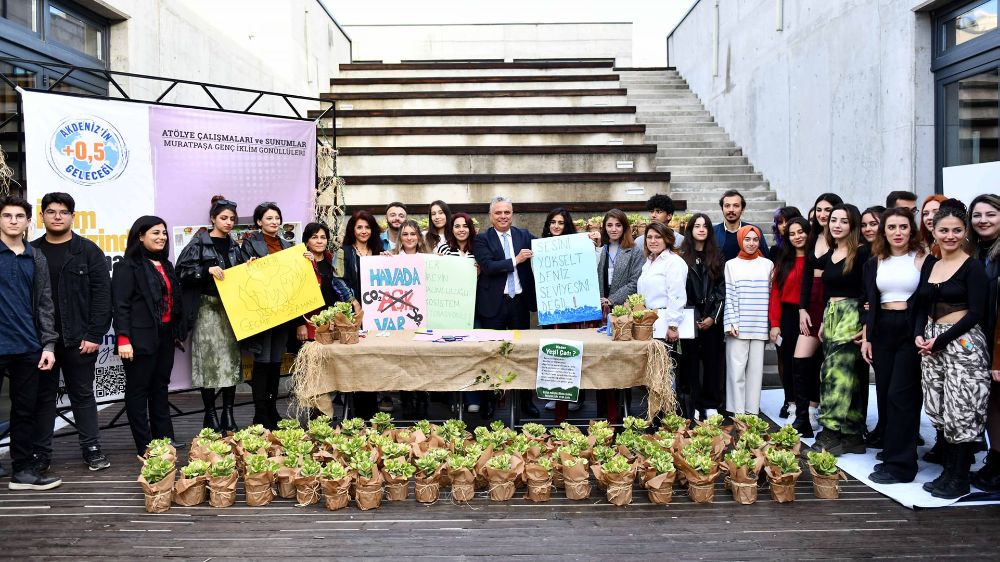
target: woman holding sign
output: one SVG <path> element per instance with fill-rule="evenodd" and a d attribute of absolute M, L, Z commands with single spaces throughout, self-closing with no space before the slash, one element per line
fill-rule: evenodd
<path fill-rule="evenodd" d="M 276 429 L 280 417 L 276 405 L 280 381 L 280 370 L 282 359 L 287 347 L 289 324 L 283 324 L 246 339 L 247 347 L 254 356 L 253 372 L 251 382 L 251 386 L 255 408 L 254 424 L 262 424 L 269 429 Z M 254 209 L 253 220 L 260 229 L 249 236 L 241 247 L 244 258 L 248 261 L 270 255 L 291 247 L 293 243 L 282 238 L 279 233 L 283 221 L 279 207 L 274 202 L 263 202 Z"/>
<path fill-rule="evenodd" d="M 429 250 L 433 250 L 446 241 L 447 235 L 447 230 L 450 225 L 452 214 L 448 205 L 444 201 L 438 200 L 434 200 L 429 207 L 428 220 L 428 228 L 424 236 L 425 245 Z"/>
<path fill-rule="evenodd" d="M 468 214 L 462 212 L 452 215 L 447 226 L 444 239 L 436 248 L 435 252 L 439 255 L 445 255 L 463 257 L 475 259 L 472 249 L 472 245 L 476 235 L 475 225 Z"/>
<path fill-rule="evenodd" d="M 346 225 L 343 244 L 334 263 L 338 275 L 343 278 L 347 286 L 357 298 L 361 296 L 360 261 L 362 257 L 377 256 L 383 252 L 380 227 L 372 214 L 363 210 L 358 210 L 352 214 Z M 368 420 L 378 411 L 377 394 L 373 392 L 354 392 L 352 399 L 355 416 Z"/>
<path fill-rule="evenodd" d="M 386 254 L 390 255 L 430 253 L 416 221 L 409 219 L 402 223 L 399 236 L 400 242 L 391 250 Z"/>
<path fill-rule="evenodd" d="M 229 235 L 237 221 L 237 205 L 220 194 L 212 198 L 209 214 L 212 226 L 210 231 L 199 231 L 177 257 L 176 271 L 183 286 L 188 325 L 193 327 L 191 346 L 192 350 L 192 384 L 200 388 L 205 411 L 203 426 L 218 431 L 234 431 L 238 430 L 233 411 L 236 386 L 243 380 L 239 345 L 223 306 L 216 283 L 225 279 L 224 270 L 245 262 L 239 247 Z M 221 423 L 216 413 L 215 402 L 217 389 L 222 394 L 223 403 Z"/>
<path fill-rule="evenodd" d="M 138 454 L 142 455 L 151 440 L 157 438 L 175 438 L 167 395 L 176 348 L 182 349 L 187 333 L 179 282 L 169 258 L 169 237 L 165 221 L 156 216 L 141 216 L 130 228 L 123 258 L 114 264 L 112 282 L 113 321 L 117 337 L 117 352 L 121 359 L 126 376 L 125 403 L 131 431 Z"/>
<path fill-rule="evenodd" d="M 337 302 L 350 302 L 357 314 L 361 311 L 361 306 L 355 295 L 342 279 L 335 274 L 333 263 L 333 255 L 328 249 L 330 234 L 328 227 L 320 223 L 313 222 L 307 224 L 303 230 L 302 240 L 308 250 L 303 256 L 311 262 L 324 302 L 323 307 L 302 316 L 301 322 L 295 331 L 298 341 L 306 341 L 315 339 L 315 327 L 307 321 L 308 318 L 333 305 Z"/>

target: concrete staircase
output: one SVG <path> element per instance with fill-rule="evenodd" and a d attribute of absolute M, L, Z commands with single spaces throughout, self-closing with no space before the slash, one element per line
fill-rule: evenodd
<path fill-rule="evenodd" d="M 675 69 L 652 69 L 648 70 L 618 70 L 620 87 L 627 88 L 626 103 L 636 107 L 636 122 L 646 125 L 645 142 L 657 144 L 656 171 L 671 172 L 671 197 L 686 200 L 688 209 L 707 212 L 715 224 L 723 219 L 717 201 L 726 190 L 738 189 L 748 201 L 744 220 L 758 225 L 769 235 L 774 211 L 783 205 L 761 173 L 756 172 L 740 148 L 732 142 L 723 128 L 717 124 Z"/>

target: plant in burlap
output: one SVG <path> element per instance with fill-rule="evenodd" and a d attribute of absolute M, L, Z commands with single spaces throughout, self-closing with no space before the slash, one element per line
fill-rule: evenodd
<path fill-rule="evenodd" d="M 358 475 L 354 483 L 354 496 L 359 508 L 363 510 L 373 509 L 380 506 L 383 493 L 383 477 L 381 473 L 368 455 L 358 454 L 351 459 L 349 467 Z"/>
<path fill-rule="evenodd" d="M 725 455 L 723 466 L 727 473 L 726 482 L 727 487 L 731 489 L 734 499 L 739 504 L 747 505 L 757 502 L 757 486 L 760 470 L 764 463 L 763 458 L 745 449 L 735 449 Z"/>
<path fill-rule="evenodd" d="M 475 487 L 475 468 L 479 458 L 479 453 L 466 455 L 458 454 L 450 454 L 447 461 L 447 470 L 451 483 L 452 499 L 455 501 L 469 501 L 474 497 Z"/>
<path fill-rule="evenodd" d="M 440 488 L 440 481 L 443 469 L 443 459 L 439 453 L 432 453 L 439 450 L 447 455 L 446 449 L 433 449 L 415 461 L 416 470 L 414 474 L 416 501 L 423 503 L 434 503 L 438 499 Z"/>
<path fill-rule="evenodd" d="M 343 465 L 336 461 L 332 461 L 323 466 L 320 475 L 320 483 L 324 496 L 326 506 L 328 510 L 337 510 L 346 507 L 349 501 L 349 492 L 351 480 L 350 475 Z"/>
<path fill-rule="evenodd" d="M 395 429 L 394 420 L 390 413 L 382 412 L 377 412 L 370 420 L 371 427 L 376 432 L 380 434 Z"/>
<path fill-rule="evenodd" d="M 409 457 L 412 450 L 410 446 L 401 443 L 391 442 L 383 444 L 380 448 L 382 454 L 385 459 L 404 458 Z"/>
<path fill-rule="evenodd" d="M 792 452 L 797 457 L 799 454 L 801 444 L 800 440 L 801 436 L 797 430 L 790 424 L 784 426 L 778 431 L 770 434 L 768 441 L 770 447 Z"/>
<path fill-rule="evenodd" d="M 211 463 L 200 459 L 196 459 L 189 462 L 187 466 L 181 468 L 181 475 L 174 484 L 174 503 L 181 506 L 189 507 L 203 503 L 206 497 L 207 474 Z"/>
<path fill-rule="evenodd" d="M 808 466 L 812 477 L 814 493 L 819 499 L 838 499 L 840 492 L 838 482 L 841 478 L 847 479 L 845 474 L 838 468 L 836 457 L 824 450 L 820 452 L 811 451 L 807 453 Z"/>
<path fill-rule="evenodd" d="M 334 434 L 334 429 L 330 426 L 328 421 L 316 419 L 317 420 L 311 420 L 308 425 L 307 433 L 314 441 L 322 441 Z"/>
<path fill-rule="evenodd" d="M 160 458 L 172 461 L 176 461 L 176 450 L 170 438 L 163 438 L 150 441 L 143 456 L 145 458 Z"/>
<path fill-rule="evenodd" d="M 653 326 L 658 318 L 658 314 L 656 310 L 646 309 L 639 309 L 632 312 L 632 339 L 638 341 L 648 341 L 652 339 L 653 331 Z"/>
<path fill-rule="evenodd" d="M 707 437 L 692 439 L 692 442 L 682 448 L 680 455 L 675 458 L 678 467 L 683 473 L 688 483 L 688 496 L 694 503 L 711 503 L 714 498 L 714 483 L 719 471 L 718 463 L 714 461 L 709 453 L 695 443 L 696 439 L 707 439 Z"/>
<path fill-rule="evenodd" d="M 286 418 L 278 421 L 277 425 L 279 430 L 284 430 L 301 429 L 301 425 L 298 419 L 290 418 Z"/>
<path fill-rule="evenodd" d="M 614 430 L 606 419 L 600 421 L 592 421 L 588 426 L 587 431 L 591 445 L 607 445 L 614 436 Z"/>
<path fill-rule="evenodd" d="M 734 424 L 741 435 L 745 433 L 750 432 L 760 435 L 766 434 L 770 426 L 767 421 L 754 414 L 736 414 L 734 417 Z"/>
<path fill-rule="evenodd" d="M 229 507 L 235 502 L 237 474 L 235 457 L 230 454 L 212 463 L 209 472 L 208 486 L 209 490 L 209 502 L 212 507 Z"/>
<path fill-rule="evenodd" d="M 544 425 L 536 423 L 527 423 L 522 426 L 522 432 L 530 438 L 533 439 L 543 439 L 547 433 L 547 429 Z"/>
<path fill-rule="evenodd" d="M 269 445 L 268 441 L 258 435 L 250 434 L 243 438 L 243 440 L 239 442 L 240 446 L 245 454 L 261 454 L 265 453 Z"/>
<path fill-rule="evenodd" d="M 784 503 L 794 501 L 795 497 L 794 485 L 801 473 L 797 456 L 790 450 L 773 447 L 769 447 L 765 452 L 766 466 L 765 470 L 770 487 L 772 499 L 779 503 Z"/>
<path fill-rule="evenodd" d="M 333 325 L 339 333 L 340 343 L 345 344 L 355 344 L 359 343 L 359 332 L 361 328 L 364 312 L 355 313 L 352 303 L 346 302 L 338 302 L 333 305 L 334 312 L 334 316 L 332 321 Z"/>
<path fill-rule="evenodd" d="M 540 502 L 544 502 L 549 500 L 551 496 L 551 491 L 553 486 L 552 481 L 555 464 L 552 458 L 547 456 L 543 456 L 525 464 L 523 478 L 526 483 L 528 488 L 525 498 L 531 501 Z"/>
<path fill-rule="evenodd" d="M 635 478 L 635 468 L 626 457 L 616 454 L 606 462 L 591 467 L 596 479 L 605 484 L 607 500 L 614 505 L 621 506 L 630 504 L 632 499 L 632 485 Z"/>
<path fill-rule="evenodd" d="M 738 449 L 749 451 L 760 450 L 764 447 L 765 443 L 764 439 L 760 434 L 753 432 L 745 432 L 740 437 L 735 446 Z"/>
<path fill-rule="evenodd" d="M 248 456 L 246 460 L 244 483 L 246 494 L 246 502 L 248 506 L 263 506 L 269 504 L 274 498 L 273 485 L 276 471 L 281 467 L 277 462 L 261 453 Z"/>
<path fill-rule="evenodd" d="M 173 498 L 174 482 L 176 471 L 174 460 L 156 456 L 145 459 L 138 480 L 144 492 L 145 508 L 148 513 L 160 513 L 169 510 Z"/>
<path fill-rule="evenodd" d="M 586 458 L 572 456 L 564 452 L 560 453 L 560 460 L 563 485 L 567 499 L 576 500 L 586 499 L 590 495 L 591 487 L 587 468 L 589 463 Z"/>
<path fill-rule="evenodd" d="M 489 496 L 492 501 L 506 501 L 512 498 L 516 487 L 515 480 L 523 473 L 523 459 L 518 456 L 505 453 L 496 453 L 486 463 L 484 472 L 489 484 Z"/>
<path fill-rule="evenodd" d="M 672 499 L 673 484 L 676 477 L 676 471 L 672 456 L 668 451 L 660 450 L 647 458 L 646 463 L 648 474 L 643 483 L 651 503 L 662 505 L 670 503 Z"/>
<path fill-rule="evenodd" d="M 665 415 L 661 419 L 661 425 L 664 431 L 671 434 L 675 434 L 687 428 L 689 420 L 675 413 L 670 413 Z"/>
<path fill-rule="evenodd" d="M 305 457 L 303 460 L 293 480 L 296 493 L 297 506 L 301 507 L 318 503 L 320 499 L 320 484 L 319 479 L 322 469 L 322 465 L 311 458 Z"/>
<path fill-rule="evenodd" d="M 383 464 L 383 468 L 386 492 L 386 498 L 390 501 L 402 501 L 406 499 L 408 490 L 408 484 L 409 478 L 416 472 L 416 467 L 409 462 L 405 457 L 400 456 L 386 459 Z"/>
<path fill-rule="evenodd" d="M 611 317 L 612 341 L 631 341 L 632 337 L 632 327 L 633 321 L 632 316 L 632 312 L 627 306 L 621 305 L 617 305 L 612 308 Z"/>

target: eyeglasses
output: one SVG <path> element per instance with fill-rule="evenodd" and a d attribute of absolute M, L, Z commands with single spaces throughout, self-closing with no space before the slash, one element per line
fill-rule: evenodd
<path fill-rule="evenodd" d="M 63 217 L 67 217 L 72 216 L 73 212 L 66 210 L 60 210 L 48 209 L 44 211 L 44 215 L 50 217 L 58 216 Z"/>
<path fill-rule="evenodd" d="M 14 214 L 10 213 L 2 213 L 0 216 L 3 220 L 13 222 L 19 222 L 27 219 L 27 215 L 23 213 Z"/>

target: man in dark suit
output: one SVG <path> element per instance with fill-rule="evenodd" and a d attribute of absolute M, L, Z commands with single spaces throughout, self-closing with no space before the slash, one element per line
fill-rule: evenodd
<path fill-rule="evenodd" d="M 492 227 L 476 236 L 473 252 L 480 271 L 477 283 L 475 320 L 478 328 L 503 330 L 530 329 L 530 311 L 537 310 L 533 276 L 530 261 L 532 256 L 531 241 L 535 238 L 529 231 L 512 226 L 514 216 L 512 202 L 506 197 L 498 196 L 491 200 L 489 211 Z M 537 417 L 539 412 L 532 402 L 532 392 L 523 390 L 519 396 L 521 413 L 526 416 Z M 483 414 L 487 418 L 492 417 L 493 407 L 490 399 Z M 469 409 L 473 412 L 478 411 L 478 406 L 473 399 Z"/>

